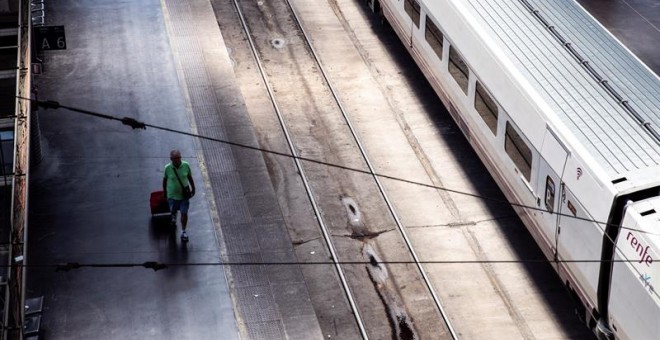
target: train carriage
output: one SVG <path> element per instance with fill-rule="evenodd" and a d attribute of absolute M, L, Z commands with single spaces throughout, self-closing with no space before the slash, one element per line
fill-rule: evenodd
<path fill-rule="evenodd" d="M 657 260 L 660 253 L 660 102 L 660 79 L 620 43 L 573 0 L 525 0 L 511 1 L 489 0 L 368 0 L 370 7 L 390 23 L 508 199 L 516 204 L 534 208 L 514 207 L 579 303 L 587 322 L 600 338 L 651 339 L 660 334 L 660 302 L 656 280 L 660 275 Z"/>

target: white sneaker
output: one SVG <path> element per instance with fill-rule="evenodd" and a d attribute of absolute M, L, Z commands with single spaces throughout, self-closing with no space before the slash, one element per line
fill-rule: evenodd
<path fill-rule="evenodd" d="M 188 240 L 188 236 L 186 232 L 187 231 L 183 231 L 181 235 L 181 240 L 185 242 L 189 241 Z"/>

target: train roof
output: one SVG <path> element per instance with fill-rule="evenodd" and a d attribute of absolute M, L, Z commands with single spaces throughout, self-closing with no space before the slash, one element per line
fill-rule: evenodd
<path fill-rule="evenodd" d="M 611 177 L 638 169 L 660 165 L 660 143 L 638 120 L 646 122 L 660 133 L 660 79 L 610 34 L 573 0 L 526 0 L 527 4 L 539 10 L 546 23 L 536 18 L 523 1 L 471 0 L 466 7 L 473 11 L 474 16 L 495 39 L 516 66 L 548 103 L 558 117 Z M 551 25 L 604 80 L 628 103 L 631 110 L 623 105 L 565 47 L 546 25 Z"/>

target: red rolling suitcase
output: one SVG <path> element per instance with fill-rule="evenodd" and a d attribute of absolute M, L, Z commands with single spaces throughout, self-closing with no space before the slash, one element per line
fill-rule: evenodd
<path fill-rule="evenodd" d="M 156 191 L 151 193 L 150 200 L 150 206 L 151 210 L 152 218 L 159 215 L 170 214 L 169 206 L 167 200 L 164 196 L 164 191 Z"/>

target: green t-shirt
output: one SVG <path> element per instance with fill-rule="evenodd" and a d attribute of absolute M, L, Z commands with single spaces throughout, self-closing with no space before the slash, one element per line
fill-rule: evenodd
<path fill-rule="evenodd" d="M 171 198 L 177 200 L 183 200 L 183 190 L 180 183 L 176 176 L 174 171 L 174 167 L 172 163 L 168 163 L 164 169 L 164 178 L 167 179 L 167 198 Z M 181 165 L 176 169 L 179 178 L 184 186 L 190 186 L 188 179 L 188 177 L 191 173 L 191 171 L 189 163 L 185 161 L 181 161 Z"/>

